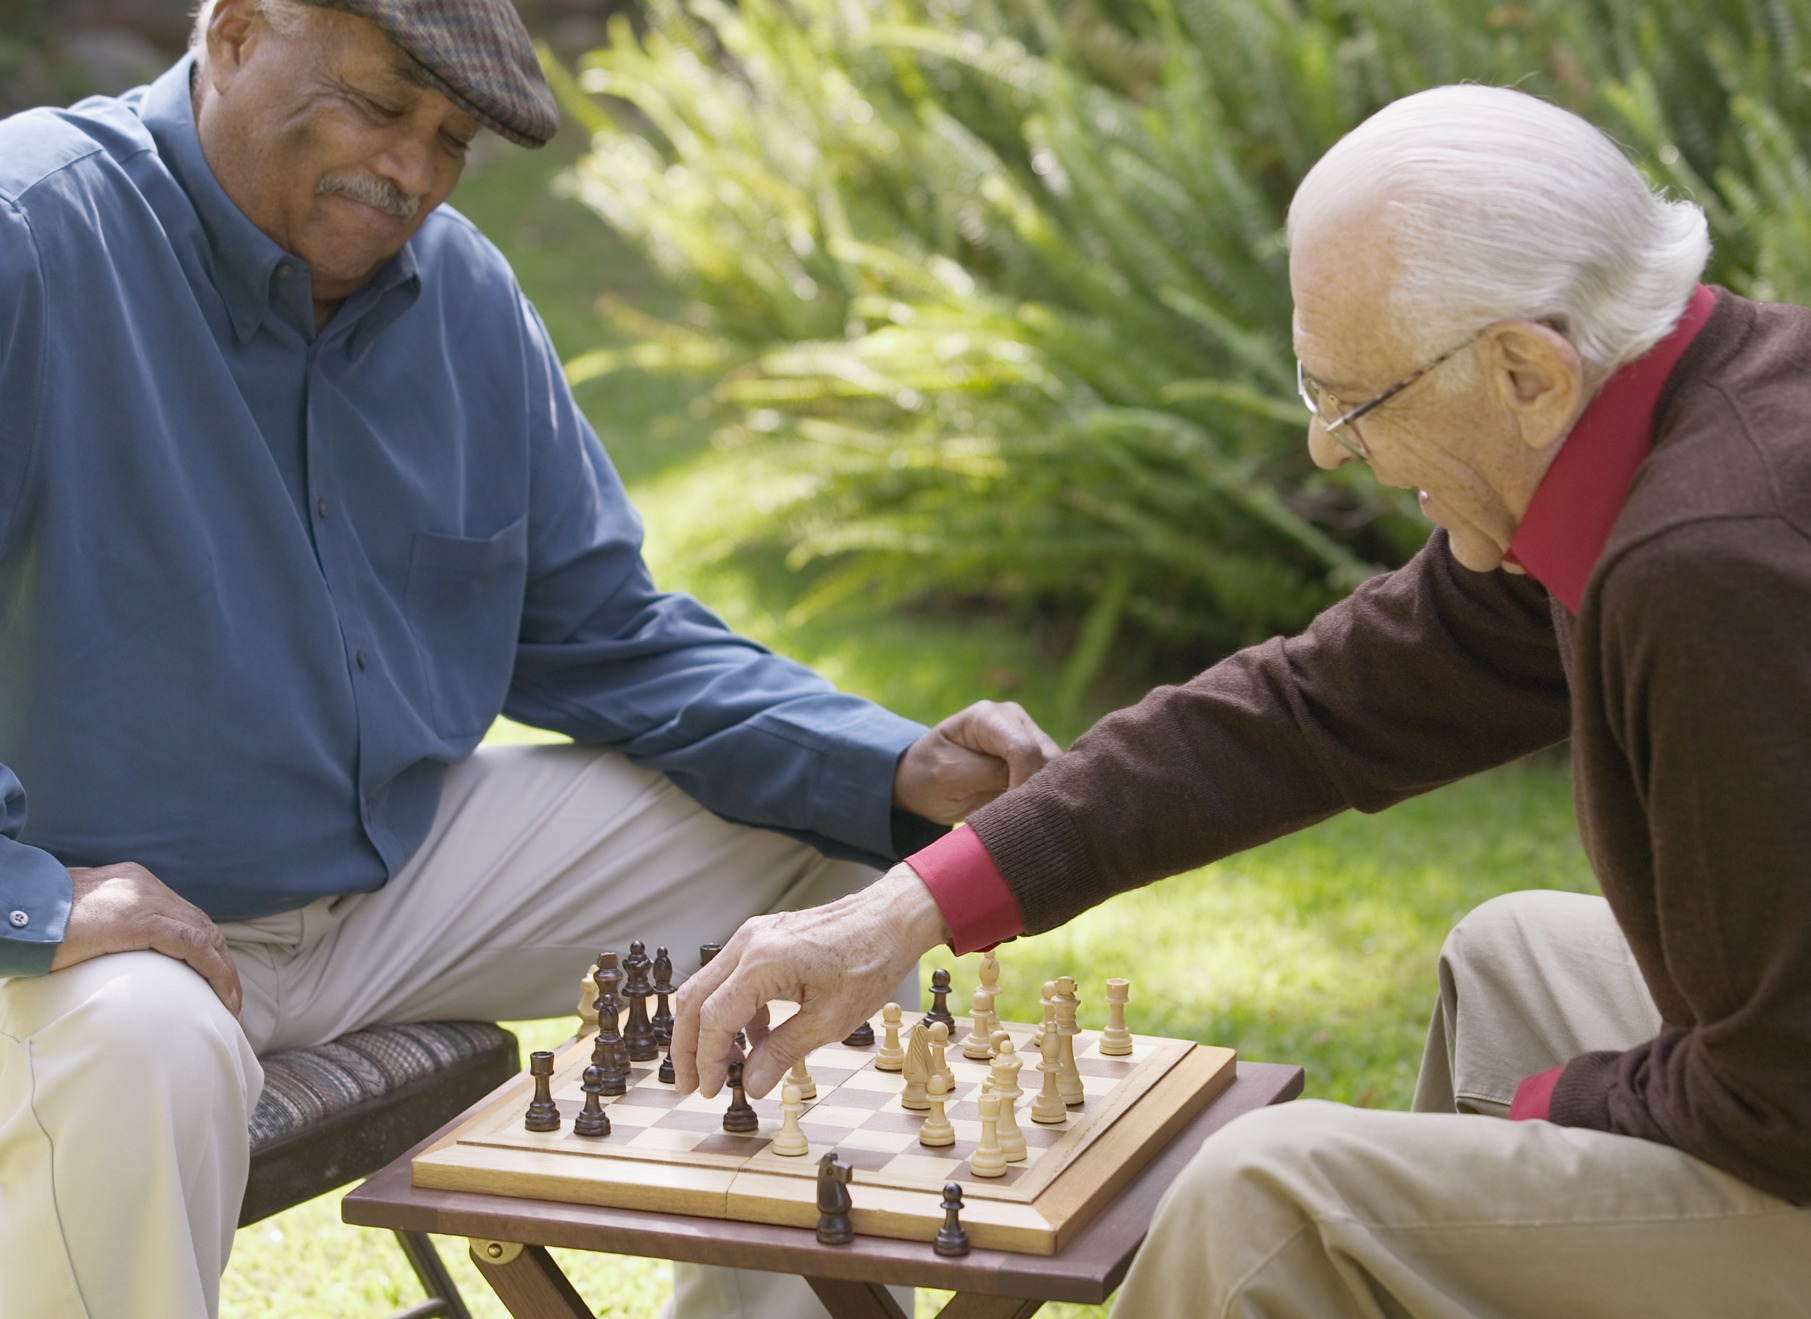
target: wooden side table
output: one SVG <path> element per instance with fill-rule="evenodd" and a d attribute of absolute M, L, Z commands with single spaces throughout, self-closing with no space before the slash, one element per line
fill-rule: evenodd
<path fill-rule="evenodd" d="M 1163 1192 L 1207 1137 L 1236 1116 L 1300 1095 L 1304 1081 L 1301 1067 L 1240 1061 L 1236 1081 L 1177 1136 L 1061 1253 L 1050 1257 L 978 1249 L 963 1259 L 941 1259 L 924 1243 L 858 1236 L 849 1247 L 823 1247 L 810 1230 L 414 1187 L 410 1179 L 410 1160 L 460 1119 L 392 1162 L 343 1199 L 342 1217 L 351 1224 L 467 1237 L 477 1265 L 515 1319 L 590 1319 L 591 1312 L 545 1248 L 553 1246 L 792 1273 L 805 1277 L 835 1319 L 904 1319 L 885 1286 L 920 1286 L 956 1292 L 941 1312 L 943 1319 L 1023 1319 L 1049 1301 L 1101 1304 L 1121 1282 Z"/>

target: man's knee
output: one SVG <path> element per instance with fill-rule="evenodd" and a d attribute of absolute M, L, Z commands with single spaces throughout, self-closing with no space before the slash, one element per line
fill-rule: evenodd
<path fill-rule="evenodd" d="M 14 1005 L 15 1025 L 27 1026 L 33 1056 L 56 1074 L 76 1078 L 87 1073 L 90 1085 L 131 1096 L 133 1105 L 168 1105 L 176 1118 L 243 1113 L 256 1099 L 263 1076 L 237 1022 L 203 978 L 186 965 L 156 952 L 138 951 L 93 959 L 42 978 L 42 982 L 8 981 L 7 992 L 32 1001 Z"/>
<path fill-rule="evenodd" d="M 1582 926 L 1593 926 L 1609 919 L 1602 899 L 1580 894 L 1548 890 L 1527 890 L 1508 893 L 1489 899 L 1464 916 L 1450 931 L 1440 954 L 1443 965 L 1460 967 L 1481 962 L 1524 966 L 1559 932 L 1575 932 Z"/>

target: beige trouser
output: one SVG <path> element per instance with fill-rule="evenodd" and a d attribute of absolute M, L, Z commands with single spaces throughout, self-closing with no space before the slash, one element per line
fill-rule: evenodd
<path fill-rule="evenodd" d="M 247 1175 L 246 1119 L 263 1085 L 256 1054 L 322 1042 L 370 1023 L 446 1019 L 532 1019 L 572 1013 L 579 978 L 599 948 L 625 948 L 632 938 L 670 946 L 682 975 L 702 942 L 726 939 L 749 914 L 824 902 L 867 883 L 872 869 L 834 861 L 776 833 L 730 824 L 704 810 L 666 779 L 607 751 L 546 746 L 486 748 L 449 772 L 433 830 L 415 858 L 379 892 L 321 900 L 293 913 L 224 926 L 245 990 L 242 1020 L 234 1021 L 202 979 L 178 961 L 148 951 L 102 957 L 44 977 L 0 980 L 0 1319 L 196 1319 L 213 1314 Z M 824 1313 L 801 1281 L 764 1273 L 681 1279 L 681 1290 L 728 1297 L 761 1316 Z"/>
<path fill-rule="evenodd" d="M 1620 933 L 1601 898 L 1532 891 L 1492 900 L 1460 922 L 1441 953 L 1440 988 L 1413 1113 L 1371 1111 L 1302 1100 L 1244 1116 L 1210 1139 L 1166 1194 L 1116 1304 L 1114 1315 L 1260 1319 L 1450 1319 L 1764 1319 L 1811 1314 L 1811 1210 L 1793 1207 L 1666 1145 L 1539 1122 L 1501 1121 L 1519 1080 L 1588 1050 L 1625 1048 L 1652 1036 L 1659 1021 Z"/>

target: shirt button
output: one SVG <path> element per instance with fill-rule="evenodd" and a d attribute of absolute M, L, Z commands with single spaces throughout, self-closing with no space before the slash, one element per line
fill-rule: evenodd
<path fill-rule="evenodd" d="M 23 928 L 29 924 L 29 916 L 25 911 L 16 909 L 9 913 L 9 922 L 15 928 Z"/>
<path fill-rule="evenodd" d="M 317 512 L 319 516 L 324 519 L 328 516 L 329 508 L 328 501 L 324 498 L 320 498 L 317 502 Z"/>
<path fill-rule="evenodd" d="M 288 264 L 281 264 L 277 269 L 278 278 L 286 279 L 291 278 L 293 274 L 293 267 Z"/>
<path fill-rule="evenodd" d="M 367 666 L 367 656 L 362 650 L 357 652 L 355 657 L 357 666 L 361 671 L 365 670 Z"/>

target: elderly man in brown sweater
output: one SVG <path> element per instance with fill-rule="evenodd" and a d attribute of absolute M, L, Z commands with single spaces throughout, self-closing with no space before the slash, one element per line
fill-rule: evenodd
<path fill-rule="evenodd" d="M 1811 917 L 1811 345 L 1811 313 L 1702 287 L 1707 231 L 1697 207 L 1655 196 L 1610 141 L 1579 119 L 1512 90 L 1454 86 L 1395 102 L 1345 138 L 1308 175 L 1289 214 L 1295 339 L 1312 456 L 1325 467 L 1363 460 L 1384 483 L 1417 490 L 1437 532 L 1408 566 L 1370 581 L 1296 637 L 1258 645 L 1104 720 L 1055 763 L 892 872 L 861 901 L 752 921 L 683 995 L 674 1058 L 684 1084 L 719 1087 L 731 1035 L 769 994 L 796 995 L 805 1010 L 754 1048 L 750 1088 L 765 1090 L 802 1051 L 839 1036 L 939 940 L 959 952 L 1057 925 L 1103 899 L 1352 808 L 1371 811 L 1570 737 L 1580 830 L 1605 898 L 1530 891 L 1489 902 L 1450 935 L 1412 1114 L 1302 1102 L 1239 1119 L 1207 1144 L 1167 1196 L 1118 1301 L 1120 1313 L 1265 1316 L 1769 1316 L 1805 1313 L 1811 1291 Z"/>

